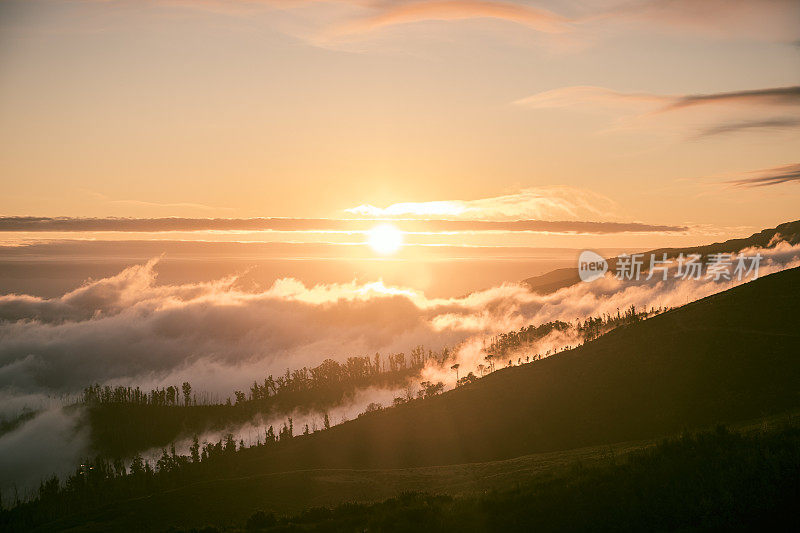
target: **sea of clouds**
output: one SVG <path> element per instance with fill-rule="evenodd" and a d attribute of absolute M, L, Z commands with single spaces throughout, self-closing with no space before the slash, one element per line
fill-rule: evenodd
<path fill-rule="evenodd" d="M 517 284 L 506 284 L 459 298 L 430 298 L 418 290 L 387 286 L 380 282 L 307 286 L 294 279 L 280 279 L 264 291 L 243 290 L 234 276 L 209 283 L 165 284 L 157 283 L 157 258 L 104 279 L 93 280 L 55 299 L 20 294 L 0 295 L 0 418 L 11 419 L 24 408 L 37 409 L 39 414 L 0 437 L 0 487 L 6 495 L 11 485 L 28 486 L 49 474 L 73 467 L 87 451 L 87 438 L 79 410 L 64 409 L 90 383 L 152 387 L 192 382 L 193 388 L 224 398 L 269 374 L 282 374 L 286 369 L 317 365 L 327 358 L 342 360 L 349 356 L 408 352 L 418 344 L 436 350 L 446 346 L 454 348 L 462 376 L 484 362 L 483 341 L 494 334 L 557 319 L 569 322 L 629 308 L 676 307 L 750 280 L 684 279 L 673 277 L 622 281 L 610 274 L 591 283 L 580 283 L 543 296 Z M 778 242 L 773 248 L 742 251 L 743 255 L 762 253 L 760 276 L 800 265 L 800 247 Z M 351 418 L 374 400 L 386 405 L 397 391 L 374 391 L 358 394 L 352 404 L 339 407 L 342 419 Z M 449 389 L 456 380 L 448 365 L 444 369 L 432 365 L 423 370 L 418 379 L 443 381 Z M 541 352 L 581 342 L 568 334 L 544 339 Z"/>

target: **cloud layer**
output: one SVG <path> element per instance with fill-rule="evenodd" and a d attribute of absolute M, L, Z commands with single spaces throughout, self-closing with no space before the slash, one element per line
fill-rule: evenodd
<path fill-rule="evenodd" d="M 53 298 L 13 295 L 0 296 L 0 394 L 5 418 L 27 405 L 42 413 L 0 437 L 0 486 L 34 486 L 43 475 L 70 468 L 88 449 L 76 413 L 58 407 L 93 382 L 153 387 L 190 381 L 199 393 L 208 392 L 223 398 L 270 373 L 283 373 L 285 369 L 316 365 L 328 358 L 342 360 L 349 356 L 406 352 L 420 344 L 433 349 L 458 346 L 455 357 L 464 372 L 478 372 L 477 365 L 483 363 L 482 341 L 491 335 L 557 319 L 567 321 L 603 314 L 630 307 L 674 307 L 733 286 L 744 281 L 659 279 L 624 282 L 610 276 L 592 283 L 581 283 L 548 295 L 538 295 L 517 284 L 504 285 L 458 298 L 430 298 L 421 292 L 378 282 L 307 286 L 293 279 L 281 279 L 265 291 L 246 291 L 237 287 L 235 277 L 207 283 L 165 285 L 156 282 L 156 259 Z M 781 242 L 774 248 L 763 251 L 762 275 L 800 265 L 800 249 Z M 397 391 L 366 391 L 351 404 L 334 411 L 350 418 L 372 400 L 387 403 Z M 575 345 L 581 340 L 568 332 L 551 335 L 530 350 L 542 352 Z M 441 380 L 452 388 L 455 376 L 447 367 L 427 366 L 418 379 Z M 306 413 L 296 419 L 313 423 L 315 415 Z M 246 437 L 247 427 L 238 433 Z"/>
<path fill-rule="evenodd" d="M 174 383 L 190 378 L 202 389 L 228 394 L 256 376 L 319 363 L 329 357 L 406 351 L 419 344 L 437 348 L 480 336 L 556 319 L 566 319 L 602 313 L 633 304 L 674 306 L 731 285 L 707 280 L 627 283 L 611 278 L 590 284 L 580 284 L 547 296 L 537 295 L 518 285 L 505 285 L 459 298 L 429 298 L 417 290 L 386 286 L 380 282 L 307 286 L 293 279 L 280 280 L 267 290 L 254 292 L 237 289 L 235 277 L 198 284 L 162 285 L 156 283 L 156 259 L 145 264 L 131 267 L 112 277 L 91 282 L 60 297 L 47 299 L 24 295 L 0 296 L 0 389 L 18 395 L 44 393 L 71 394 L 94 382 L 147 384 Z M 797 260 L 798 249 L 781 247 L 769 251 L 766 272 L 786 267 Z"/>

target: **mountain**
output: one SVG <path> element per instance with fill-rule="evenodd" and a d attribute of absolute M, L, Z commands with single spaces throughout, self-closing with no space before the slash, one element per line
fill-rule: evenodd
<path fill-rule="evenodd" d="M 646 258 L 650 254 L 654 254 L 660 259 L 665 252 L 669 258 L 676 257 L 680 254 L 700 254 L 704 256 L 715 253 L 737 253 L 746 248 L 755 247 L 767 248 L 774 245 L 777 240 L 783 240 L 794 245 L 800 243 L 800 220 L 781 224 L 774 228 L 763 230 L 746 238 L 732 239 L 720 243 L 682 248 L 662 248 L 643 252 Z M 554 270 L 545 274 L 525 279 L 521 282 L 535 292 L 542 294 L 548 294 L 572 285 L 580 281 L 577 268 L 569 267 Z M 616 263 L 616 258 L 608 258 L 609 269 L 613 270 Z"/>

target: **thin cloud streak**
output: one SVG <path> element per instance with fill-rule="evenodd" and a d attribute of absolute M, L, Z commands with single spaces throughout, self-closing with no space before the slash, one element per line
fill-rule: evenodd
<path fill-rule="evenodd" d="M 492 197 L 469 200 L 445 200 L 396 203 L 384 208 L 367 205 L 362 205 L 344 210 L 350 213 L 362 216 L 379 217 L 396 217 L 455 218 L 477 220 L 513 220 L 517 219 L 536 220 L 606 220 L 616 218 L 617 204 L 606 196 L 582 189 L 564 186 L 527 188 L 515 193 Z"/>
<path fill-rule="evenodd" d="M 231 219 L 225 218 L 81 218 L 52 217 L 0 217 L 0 232 L 140 232 L 245 231 L 317 232 L 341 231 L 364 232 L 373 228 L 378 219 L 326 219 L 270 218 Z M 511 220 L 503 221 L 481 220 L 393 220 L 400 230 L 411 232 L 483 232 L 488 231 L 513 232 L 588 233 L 597 234 L 634 232 L 682 232 L 688 230 L 687 226 L 673 225 L 658 225 L 630 222 L 556 221 L 536 220 Z"/>
<path fill-rule="evenodd" d="M 724 104 L 765 105 L 800 105 L 800 86 L 789 86 L 785 87 L 768 88 L 707 94 L 689 95 L 679 97 L 673 102 L 663 108 L 659 112 L 667 112 L 697 106 L 720 103 Z"/>
<path fill-rule="evenodd" d="M 332 36 L 343 36 L 360 34 L 391 26 L 428 21 L 450 21 L 481 18 L 497 19 L 521 25 L 545 33 L 562 33 L 570 30 L 568 19 L 549 11 L 511 2 L 480 0 L 434 0 L 408 3 L 385 3 L 377 14 L 358 19 L 333 30 Z"/>
<path fill-rule="evenodd" d="M 590 106 L 595 108 L 599 106 L 620 106 L 628 108 L 644 105 L 663 105 L 653 113 L 664 113 L 694 107 L 718 104 L 761 105 L 792 106 L 800 104 L 800 86 L 779 87 L 705 94 L 681 95 L 664 95 L 643 92 L 635 93 L 625 93 L 602 87 L 590 86 L 570 86 L 542 92 L 514 101 L 513 104 L 538 109 Z"/>
<path fill-rule="evenodd" d="M 722 124 L 705 129 L 693 137 L 697 139 L 747 131 L 758 130 L 782 130 L 800 127 L 800 118 L 779 118 L 771 119 L 735 122 Z"/>
<path fill-rule="evenodd" d="M 792 165 L 781 166 L 752 172 L 749 174 L 757 174 L 756 176 L 727 181 L 726 184 L 730 184 L 736 187 L 749 188 L 772 186 L 787 183 L 800 181 L 800 164 L 790 164 Z"/>

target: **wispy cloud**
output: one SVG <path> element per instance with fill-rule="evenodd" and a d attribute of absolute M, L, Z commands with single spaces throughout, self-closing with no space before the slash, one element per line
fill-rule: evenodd
<path fill-rule="evenodd" d="M 797 39 L 798 31 L 797 21 L 800 16 L 800 4 L 794 0 L 646 0 L 637 2 L 624 2 L 619 7 L 599 12 L 596 16 L 614 21 L 629 22 L 640 28 L 672 29 L 684 35 L 689 32 L 713 38 L 743 39 L 790 42 Z"/>
<path fill-rule="evenodd" d="M 774 105 L 779 106 L 793 106 L 800 105 L 800 86 L 779 87 L 704 94 L 666 95 L 644 92 L 622 92 L 602 87 L 590 86 L 570 86 L 542 92 L 514 101 L 514 104 L 537 109 L 577 107 L 599 108 L 604 107 L 620 107 L 633 111 L 643 106 L 651 108 L 652 112 L 661 113 L 675 111 L 692 107 L 720 104 L 734 104 L 748 106 Z"/>
<path fill-rule="evenodd" d="M 782 130 L 800 127 L 800 118 L 789 117 L 783 118 L 778 117 L 770 119 L 762 120 L 742 121 L 722 124 L 704 129 L 697 133 L 693 138 L 703 138 L 746 131 L 759 130 Z"/>
<path fill-rule="evenodd" d="M 447 218 L 452 217 L 466 219 L 499 220 L 524 219 L 547 220 L 609 220 L 617 217 L 618 206 L 608 197 L 582 189 L 572 187 L 558 186 L 550 187 L 527 188 L 512 194 L 472 200 L 445 200 L 397 203 L 381 208 L 370 205 L 362 205 L 347 209 L 347 212 L 363 216 L 379 217 L 416 216 L 431 218 Z"/>
<path fill-rule="evenodd" d="M 691 107 L 715 104 L 767 105 L 800 105 L 800 86 L 789 86 L 787 87 L 765 88 L 759 89 L 705 94 L 687 95 L 674 98 L 671 102 L 659 111 L 665 112 L 683 109 Z"/>
<path fill-rule="evenodd" d="M 772 168 L 749 172 L 750 176 L 724 182 L 735 186 L 747 188 L 762 187 L 800 181 L 800 164 L 792 164 Z"/>
<path fill-rule="evenodd" d="M 379 5 L 377 13 L 362 17 L 334 29 L 331 35 L 340 36 L 360 34 L 391 26 L 426 21 L 449 21 L 482 18 L 497 19 L 525 26 L 534 30 L 547 33 L 558 33 L 570 31 L 569 19 L 546 10 L 512 2 L 481 0 L 430 0 L 413 2 L 385 2 Z"/>
<path fill-rule="evenodd" d="M 688 130 L 684 138 L 695 139 L 735 132 L 772 131 L 800 126 L 800 86 L 775 87 L 700 94 L 669 95 L 646 92 L 624 92 L 598 86 L 569 86 L 541 92 L 516 100 L 512 104 L 538 110 L 545 109 L 567 109 L 576 111 L 606 114 L 614 118 L 613 126 L 605 132 L 629 129 L 660 129 Z M 697 131 L 698 113 L 687 114 L 687 110 L 703 113 L 701 121 L 713 124 Z M 763 118 L 766 111 L 778 109 L 785 115 L 767 119 Z"/>

